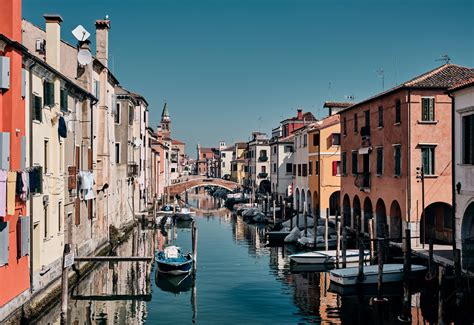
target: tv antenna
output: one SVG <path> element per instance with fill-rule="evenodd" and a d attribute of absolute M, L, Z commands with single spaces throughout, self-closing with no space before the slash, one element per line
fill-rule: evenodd
<path fill-rule="evenodd" d="M 87 40 L 90 36 L 90 34 L 82 25 L 78 25 L 72 32 L 72 33 L 76 39 L 80 42 L 83 42 Z"/>
<path fill-rule="evenodd" d="M 434 60 L 437 61 L 444 61 L 444 64 L 449 64 L 451 60 L 451 58 L 446 54 L 442 55 L 439 59 Z"/>
<path fill-rule="evenodd" d="M 380 68 L 376 70 L 376 73 L 379 78 L 381 78 L 382 82 L 382 90 L 384 90 L 384 70 L 381 68 Z"/>
<path fill-rule="evenodd" d="M 353 95 L 345 95 L 346 100 L 351 101 L 355 101 L 355 96 Z"/>

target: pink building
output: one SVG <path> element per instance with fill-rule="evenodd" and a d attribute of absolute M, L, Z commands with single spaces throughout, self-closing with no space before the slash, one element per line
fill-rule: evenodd
<path fill-rule="evenodd" d="M 341 116 L 341 159 L 342 163 L 341 194 L 345 224 L 364 232 L 368 231 L 368 220 L 374 218 L 376 232 L 381 236 L 388 226 L 388 235 L 393 238 L 401 238 L 402 230 L 409 226 L 413 236 L 422 238 L 414 240 L 417 244 L 429 239 L 439 242 L 451 242 L 453 218 L 452 208 L 451 137 L 451 98 L 445 93 L 448 88 L 467 76 L 474 76 L 474 69 L 446 64 L 386 91 L 351 106 L 339 112 Z M 423 168 L 425 176 L 424 209 L 421 183 L 417 177 L 418 168 Z"/>

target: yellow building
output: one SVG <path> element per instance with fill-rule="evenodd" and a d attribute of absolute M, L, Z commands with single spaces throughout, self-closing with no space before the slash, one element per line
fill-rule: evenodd
<path fill-rule="evenodd" d="M 246 172 L 247 162 L 245 158 L 245 154 L 247 149 L 247 143 L 236 143 L 234 149 L 233 157 L 231 163 L 231 180 L 239 184 L 244 185 L 244 181 L 245 181 L 247 176 Z"/>
<path fill-rule="evenodd" d="M 308 140 L 309 144 L 308 151 L 308 168 L 309 190 L 312 195 L 312 206 L 314 215 L 320 214 L 321 217 L 325 217 L 328 210 L 330 216 L 336 215 L 336 210 L 340 212 L 340 177 L 341 171 L 340 138 L 340 130 L 339 115 L 331 115 L 310 125 L 308 131 Z"/>

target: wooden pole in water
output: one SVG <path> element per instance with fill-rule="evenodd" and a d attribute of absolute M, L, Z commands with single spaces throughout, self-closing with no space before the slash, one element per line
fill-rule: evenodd
<path fill-rule="evenodd" d="M 307 236 L 307 204 L 305 200 L 304 205 L 303 213 L 304 215 L 304 236 Z"/>
<path fill-rule="evenodd" d="M 342 241 L 341 245 L 342 253 L 342 267 L 345 268 L 346 268 L 347 255 L 346 249 L 347 251 L 347 240 L 345 223 L 344 216 L 342 219 Z"/>
<path fill-rule="evenodd" d="M 443 325 L 444 323 L 444 319 L 443 315 L 444 311 L 444 289 L 443 278 L 445 273 L 445 269 L 443 266 L 439 266 L 438 270 L 439 290 L 438 311 L 438 323 L 439 325 Z"/>
<path fill-rule="evenodd" d="M 318 233 L 318 218 L 317 214 L 320 212 L 316 210 L 315 215 L 313 217 L 313 224 L 314 240 L 313 245 L 314 243 L 314 249 L 316 249 Z"/>
<path fill-rule="evenodd" d="M 404 322 L 411 322 L 411 295 L 409 283 L 410 278 L 411 266 L 411 234 L 410 229 L 406 228 L 405 231 L 405 238 L 403 248 L 404 257 L 403 280 L 404 297 L 403 298 L 403 315 L 399 319 Z"/>
<path fill-rule="evenodd" d="M 273 200 L 273 223 L 275 226 L 276 222 L 276 206 L 274 198 Z"/>
<path fill-rule="evenodd" d="M 341 238 L 340 234 L 341 228 L 341 224 L 338 220 L 336 228 L 337 237 L 336 250 L 336 267 L 339 268 L 339 260 L 340 250 Z"/>
<path fill-rule="evenodd" d="M 328 228 L 329 228 L 328 221 L 328 210 L 327 208 L 327 212 L 325 220 L 325 248 L 327 252 L 329 248 L 328 238 L 329 240 L 328 235 L 328 231 L 329 233 Z"/>
<path fill-rule="evenodd" d="M 196 273 L 197 267 L 197 253 L 198 235 L 198 231 L 194 220 L 192 223 L 192 245 L 193 263 L 193 273 Z"/>
<path fill-rule="evenodd" d="M 358 273 L 357 282 L 359 283 L 363 281 L 364 275 L 363 267 L 364 257 L 364 249 L 363 240 L 361 234 L 359 236 L 359 244 L 358 242 L 359 250 L 359 256 L 358 269 Z"/>
<path fill-rule="evenodd" d="M 377 297 L 379 301 L 382 301 L 382 294 L 383 274 L 383 265 L 384 261 L 383 254 L 384 256 L 383 248 L 384 244 L 382 239 L 380 237 L 378 240 L 378 283 L 377 281 L 378 287 L 377 286 L 378 292 L 378 297 Z"/>
<path fill-rule="evenodd" d="M 61 288 L 61 309 L 60 320 L 61 324 L 67 324 L 68 316 L 68 278 L 69 266 L 66 266 L 66 260 L 67 256 L 71 253 L 71 248 L 70 244 L 65 244 L 64 246 L 62 262 L 61 269 L 62 267 Z"/>
<path fill-rule="evenodd" d="M 374 252 L 375 249 L 374 244 L 374 226 L 373 219 L 369 219 L 368 222 L 369 233 L 370 241 L 370 257 L 371 265 L 373 265 L 375 261 Z"/>
<path fill-rule="evenodd" d="M 291 202 L 290 213 L 290 232 L 293 228 L 293 218 L 294 206 L 293 202 Z"/>
<path fill-rule="evenodd" d="M 431 276 L 433 275 L 433 241 L 431 238 L 429 241 L 429 252 L 428 269 L 428 275 Z"/>

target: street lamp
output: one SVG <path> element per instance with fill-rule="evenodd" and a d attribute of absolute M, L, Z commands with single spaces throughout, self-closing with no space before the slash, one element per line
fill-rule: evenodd
<path fill-rule="evenodd" d="M 424 248 L 425 247 L 426 239 L 426 219 L 427 217 L 425 211 L 425 199 L 424 178 L 424 171 L 423 166 L 416 168 L 416 175 L 417 183 L 421 182 L 422 188 L 422 206 L 423 226 L 423 243 L 422 247 Z"/>

